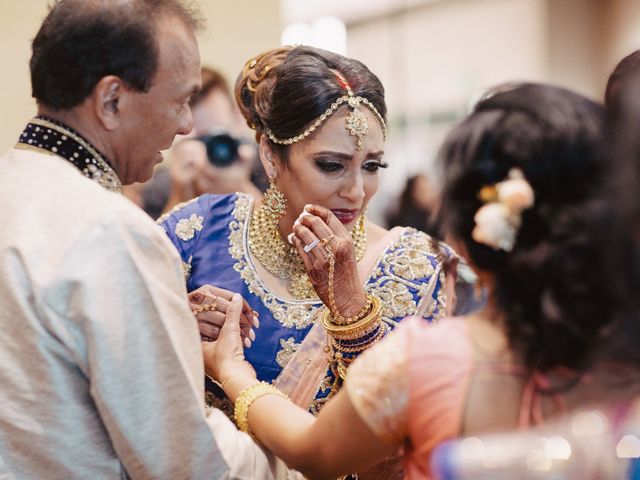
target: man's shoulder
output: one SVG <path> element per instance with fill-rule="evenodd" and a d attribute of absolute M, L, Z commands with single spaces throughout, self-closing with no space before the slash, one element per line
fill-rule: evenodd
<path fill-rule="evenodd" d="M 58 244 L 62 249 L 67 240 L 78 238 L 97 228 L 103 231 L 105 236 L 117 236 L 123 229 L 153 236 L 160 233 L 152 220 L 144 212 L 123 196 L 106 190 L 95 182 L 82 175 L 75 166 L 56 156 L 17 150 L 11 150 L 0 157 L 0 167 L 4 173 L 0 181 L 0 202 L 8 207 L 7 211 L 8 219 L 14 227 L 11 237 L 21 240 L 28 236 L 30 232 L 39 232 L 38 238 L 48 238 L 49 248 L 55 248 Z"/>

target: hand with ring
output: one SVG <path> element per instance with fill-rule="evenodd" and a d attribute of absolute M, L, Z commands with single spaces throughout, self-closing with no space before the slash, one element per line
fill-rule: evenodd
<path fill-rule="evenodd" d="M 188 298 L 190 307 L 197 320 L 202 340 L 205 341 L 215 341 L 218 337 L 220 330 L 225 322 L 227 310 L 233 296 L 233 293 L 227 290 L 209 285 L 204 285 L 188 294 Z M 252 341 L 256 339 L 254 328 L 259 327 L 258 314 L 248 304 L 245 299 L 243 300 L 240 315 L 240 330 L 243 343 L 247 348 L 251 346 Z"/>
<path fill-rule="evenodd" d="M 355 251 L 350 233 L 338 219 L 329 209 L 316 205 L 307 205 L 293 227 L 293 234 L 289 237 L 302 258 L 313 287 L 324 304 L 331 308 L 330 297 L 330 255 L 326 248 L 329 247 L 334 258 L 333 293 L 337 310 L 341 316 L 350 317 L 357 314 L 366 302 L 366 292 L 358 273 Z"/>

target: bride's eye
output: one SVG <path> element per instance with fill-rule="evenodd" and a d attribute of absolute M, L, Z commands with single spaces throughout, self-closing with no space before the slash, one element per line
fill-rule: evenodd
<path fill-rule="evenodd" d="M 316 165 L 322 170 L 330 173 L 337 172 L 343 169 L 343 165 L 338 162 L 326 160 L 316 160 Z"/>
<path fill-rule="evenodd" d="M 388 164 L 383 162 L 377 161 L 368 161 L 363 164 L 362 168 L 369 172 L 376 172 L 381 168 L 387 168 Z"/>

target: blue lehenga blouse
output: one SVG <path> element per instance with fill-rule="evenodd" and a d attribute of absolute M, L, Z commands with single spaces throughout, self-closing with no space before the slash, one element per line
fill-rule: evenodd
<path fill-rule="evenodd" d="M 252 346 L 245 350 L 245 356 L 254 368 L 260 381 L 274 382 L 295 353 L 310 330 L 322 305 L 320 300 L 299 300 L 280 297 L 269 289 L 258 276 L 248 246 L 248 231 L 253 205 L 252 197 L 245 194 L 205 195 L 180 205 L 158 220 L 182 257 L 188 292 L 206 284 L 210 284 L 242 295 L 253 309 L 259 313 L 260 325 Z M 452 251 L 444 245 L 437 249 L 428 235 L 411 228 L 406 228 L 384 248 L 366 282 L 367 291 L 381 299 L 383 320 L 391 330 L 402 319 L 420 312 L 426 321 L 433 321 L 445 316 L 444 273 L 440 259 L 443 251 L 448 256 Z M 328 378 L 320 387 L 309 409 L 315 414 L 330 393 L 328 387 L 332 380 Z M 230 406 L 213 401 L 216 405 L 228 411 Z M 217 390 L 208 384 L 208 390 Z"/>

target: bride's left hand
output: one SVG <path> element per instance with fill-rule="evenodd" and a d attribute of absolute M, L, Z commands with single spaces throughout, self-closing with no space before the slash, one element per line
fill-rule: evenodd
<path fill-rule="evenodd" d="M 245 360 L 243 347 L 241 339 L 240 322 L 242 311 L 242 296 L 234 293 L 226 309 L 226 320 L 221 330 L 218 340 L 214 342 L 202 342 L 205 372 L 220 383 L 231 377 L 241 377 L 247 379 L 256 379 L 256 374 L 250 364 Z"/>
<path fill-rule="evenodd" d="M 312 284 L 318 295 L 325 305 L 331 308 L 330 301 L 329 254 L 324 244 L 329 244 L 334 257 L 335 267 L 333 282 L 333 292 L 336 306 L 339 313 L 346 318 L 357 314 L 366 302 L 366 292 L 359 277 L 354 246 L 350 233 L 332 212 L 327 208 L 316 205 L 305 206 L 305 213 L 301 215 L 293 229 L 293 234 L 290 238 L 300 254 Z M 315 244 L 312 249 L 308 247 Z"/>
<path fill-rule="evenodd" d="M 210 285 L 204 285 L 188 294 L 188 298 L 190 307 L 196 318 L 202 339 L 206 341 L 215 341 L 218 337 L 220 330 L 225 322 L 228 306 L 233 296 L 233 292 L 217 287 Z M 242 308 L 240 316 L 240 329 L 243 342 L 247 348 L 251 346 L 251 342 L 256 338 L 253 328 L 257 328 L 259 325 L 257 314 L 249 305 L 246 300 L 242 299 Z"/>

